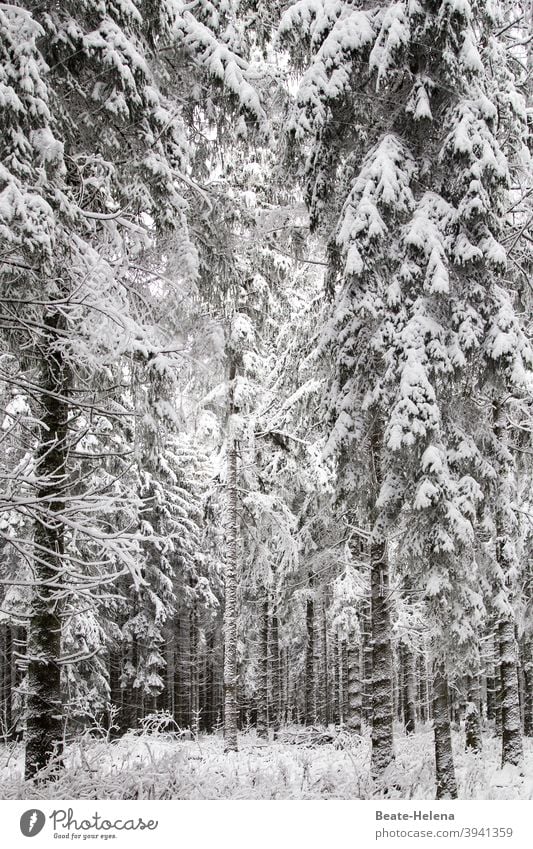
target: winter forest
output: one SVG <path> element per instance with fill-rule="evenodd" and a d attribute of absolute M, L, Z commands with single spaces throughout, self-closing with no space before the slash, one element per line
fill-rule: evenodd
<path fill-rule="evenodd" d="M 0 793 L 3 798 L 533 798 L 533 379 L 532 186 L 528 152 L 531 106 L 531 6 L 524 0 L 16 0 L 0 3 Z"/>

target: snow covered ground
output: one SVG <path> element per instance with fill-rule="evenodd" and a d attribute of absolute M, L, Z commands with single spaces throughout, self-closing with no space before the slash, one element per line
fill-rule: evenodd
<path fill-rule="evenodd" d="M 374 785 L 369 776 L 370 743 L 368 738 L 355 738 L 341 732 L 335 742 L 312 747 L 280 740 L 266 744 L 252 731 L 239 735 L 239 754 L 224 754 L 221 735 L 200 736 L 197 741 L 177 739 L 169 734 L 129 734 L 113 743 L 87 738 L 80 738 L 68 748 L 66 769 L 57 772 L 51 781 L 37 786 L 24 782 L 22 775 L 22 748 L 20 744 L 3 745 L 0 749 L 0 799 L 40 798 L 75 799 L 349 799 L 388 798 L 431 799 L 435 797 L 432 739 L 431 729 L 427 727 L 408 739 L 399 733 L 396 738 L 396 761 L 381 786 Z M 526 754 L 523 775 L 515 768 L 499 769 L 500 740 L 487 735 L 484 739 L 484 752 L 480 755 L 464 752 L 464 733 L 455 732 L 454 741 L 459 797 L 465 799 L 533 799 L 533 739 L 524 739 Z"/>

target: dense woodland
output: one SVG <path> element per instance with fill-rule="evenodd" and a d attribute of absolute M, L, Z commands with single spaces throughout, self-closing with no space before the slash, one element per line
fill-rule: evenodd
<path fill-rule="evenodd" d="M 529 4 L 505 0 L 64 0 L 0 3 L 0 736 L 25 747 L 25 779 L 45 781 L 50 759 L 60 768 L 71 741 L 88 730 L 111 741 L 131 729 L 156 728 L 182 735 L 222 734 L 229 754 L 252 728 L 259 739 L 349 739 L 371 748 L 370 778 L 385 790 L 398 739 L 433 723 L 436 797 L 457 797 L 451 734 L 460 729 L 473 752 L 497 734 L 503 763 L 523 769 L 523 740 L 533 736 L 533 372 L 529 120 L 531 60 Z"/>

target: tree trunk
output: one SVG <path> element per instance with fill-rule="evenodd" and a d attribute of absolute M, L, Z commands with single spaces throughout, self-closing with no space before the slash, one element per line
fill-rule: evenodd
<path fill-rule="evenodd" d="M 189 642 L 190 634 L 188 610 L 184 607 L 176 621 L 176 651 L 175 674 L 175 699 L 178 725 L 182 729 L 187 729 L 191 726 L 190 703 L 190 651 Z"/>
<path fill-rule="evenodd" d="M 194 736 L 198 736 L 200 729 L 200 661 L 198 642 L 198 629 L 197 622 L 196 603 L 193 602 L 190 618 L 190 638 L 189 642 L 190 648 L 191 717 L 191 729 Z"/>
<path fill-rule="evenodd" d="M 448 682 L 445 662 L 435 660 L 433 672 L 433 720 L 436 775 L 436 799 L 457 799 L 457 788 L 455 774 L 451 735 Z"/>
<path fill-rule="evenodd" d="M 516 535 L 514 521 L 509 515 L 509 499 L 514 489 L 514 471 L 507 460 L 502 459 L 497 469 L 498 477 L 498 490 L 496 494 L 495 526 L 496 534 L 495 554 L 498 571 L 495 590 L 505 596 L 506 607 L 498 622 L 498 650 L 501 693 L 502 764 L 518 765 L 523 759 L 519 692 L 517 647 L 515 637 L 515 622 L 513 608 L 515 581 L 512 576 L 516 566 L 510 550 L 512 541 Z M 493 402 L 493 430 L 498 449 L 498 459 L 508 453 L 507 444 L 508 440 L 505 417 L 500 402 Z"/>
<path fill-rule="evenodd" d="M 140 704 L 139 687 L 133 687 L 134 677 L 128 681 L 128 686 L 123 689 L 123 711 L 124 725 L 126 729 L 136 729 L 140 715 Z M 129 661 L 133 670 L 138 670 L 139 652 L 136 636 L 132 636 L 131 642 L 128 647 L 128 655 Z"/>
<path fill-rule="evenodd" d="M 386 541 L 377 539 L 371 543 L 371 594 L 372 654 L 372 774 L 378 778 L 394 758 L 393 743 L 392 653 L 391 644 L 391 629 L 389 596 L 390 590 Z"/>
<path fill-rule="evenodd" d="M 46 350 L 42 364 L 41 385 L 42 426 L 41 440 L 37 453 L 36 478 L 38 482 L 37 497 L 43 512 L 38 512 L 34 529 L 34 583 L 28 638 L 28 671 L 27 675 L 25 773 L 27 779 L 33 778 L 47 763 L 52 755 L 60 755 L 62 751 L 62 703 L 60 670 L 61 630 L 61 577 L 65 568 L 64 557 L 64 528 L 62 517 L 67 486 L 68 392 L 69 382 L 60 344 L 60 335 L 64 322 L 57 312 L 45 315 L 46 340 L 42 340 Z"/>
<path fill-rule="evenodd" d="M 115 728 L 110 729 L 110 737 L 114 739 L 127 731 L 124 724 L 123 707 L 123 690 L 121 686 L 121 671 L 123 664 L 123 653 L 120 644 L 116 649 L 112 649 L 109 654 L 109 675 L 110 703 L 116 710 L 114 722 Z M 109 714 L 109 720 L 111 720 L 111 714 Z"/>
<path fill-rule="evenodd" d="M 305 663 L 305 724 L 310 725 L 314 724 L 316 717 L 315 692 L 314 659 L 314 603 L 312 598 L 308 598 L 306 605 L 306 627 L 307 639 Z M 309 579 L 309 587 L 312 588 L 313 584 L 312 575 Z"/>
<path fill-rule="evenodd" d="M 500 660 L 501 701 L 502 721 L 502 764 L 518 764 L 522 761 L 523 753 L 521 730 L 516 646 L 514 621 L 509 619 L 500 622 L 498 628 Z"/>
<path fill-rule="evenodd" d="M 348 649 L 347 640 L 343 638 L 341 645 L 342 671 L 342 702 L 341 706 L 342 714 L 342 720 L 343 724 L 347 724 L 348 708 Z"/>
<path fill-rule="evenodd" d="M 164 709 L 168 711 L 173 718 L 175 715 L 175 693 L 174 689 L 175 673 L 175 655 L 174 632 L 172 625 L 167 625 L 166 630 L 166 640 L 164 649 L 166 662 L 165 671 L 165 688 L 162 694 L 164 701 Z"/>
<path fill-rule="evenodd" d="M 280 711 L 280 722 L 286 725 L 289 721 L 290 684 L 289 664 L 288 655 L 288 650 L 286 647 L 281 649 L 280 656 L 280 694 L 281 698 Z"/>
<path fill-rule="evenodd" d="M 330 717 L 329 704 L 329 697 L 328 678 L 329 674 L 328 653 L 327 618 L 326 609 L 326 601 L 324 598 L 321 609 L 319 636 L 319 656 L 318 681 L 318 708 L 317 712 L 321 722 L 327 725 Z"/>
<path fill-rule="evenodd" d="M 332 647 L 332 676 L 333 710 L 333 723 L 336 725 L 340 724 L 341 720 L 340 707 L 340 681 L 341 677 L 340 664 L 339 641 L 338 633 L 333 632 L 331 641 Z"/>
<path fill-rule="evenodd" d="M 1 728 L 2 738 L 6 743 L 13 738 L 14 727 L 13 726 L 13 712 L 12 708 L 13 700 L 13 688 L 14 679 L 13 670 L 14 664 L 13 660 L 12 629 L 11 624 L 7 623 L 1 626 L 2 640 L 2 678 L 1 697 L 2 723 Z"/>
<path fill-rule="evenodd" d="M 533 737 L 533 645 L 530 639 L 524 639 L 523 663 L 524 683 L 524 734 L 528 737 Z"/>
<path fill-rule="evenodd" d="M 271 618 L 270 646 L 271 678 L 271 706 L 272 704 L 271 717 L 272 725 L 275 737 L 280 730 L 281 722 L 282 702 L 281 687 L 281 665 L 279 643 L 279 631 L 278 618 L 275 609 Z"/>
<path fill-rule="evenodd" d="M 466 748 L 477 752 L 481 751 L 482 747 L 480 704 L 480 686 L 479 675 L 467 677 L 467 700 L 465 722 L 466 737 L 465 742 Z"/>
<path fill-rule="evenodd" d="M 370 598 L 368 602 L 364 604 L 362 616 L 362 636 L 363 640 L 362 651 L 363 658 L 362 677 L 362 717 L 366 724 L 370 725 L 372 718 L 372 646 L 371 623 L 371 611 Z"/>
<path fill-rule="evenodd" d="M 486 717 L 488 721 L 494 721 L 496 724 L 496 708 L 497 688 L 496 679 L 494 675 L 494 667 L 492 666 L 490 670 L 490 674 L 487 674 L 486 679 Z"/>
<path fill-rule="evenodd" d="M 430 718 L 430 713 L 428 677 L 426 658 L 424 654 L 419 656 L 418 671 L 419 712 L 420 722 L 428 722 Z"/>
<path fill-rule="evenodd" d="M 502 738 L 502 696 L 501 677 L 499 656 L 500 652 L 499 646 L 498 627 L 494 625 L 493 648 L 494 665 L 493 670 L 494 675 L 493 682 L 494 714 L 496 736 Z"/>
<path fill-rule="evenodd" d="M 405 733 L 408 735 L 415 733 L 416 723 L 416 711 L 415 696 L 416 692 L 415 677 L 415 661 L 413 653 L 409 645 L 402 644 L 400 652 L 402 671 L 402 684 L 403 692 L 402 696 L 403 710 L 403 718 Z"/>
<path fill-rule="evenodd" d="M 361 735 L 362 692 L 361 689 L 361 648 L 355 644 L 352 636 L 348 650 L 348 707 L 347 724 L 349 729 L 356 734 Z"/>
<path fill-rule="evenodd" d="M 258 677 L 257 700 L 257 733 L 260 738 L 268 739 L 268 634 L 269 606 L 267 596 L 260 606 L 258 658 Z M 263 593 L 267 593 L 266 588 L 262 588 Z"/>
<path fill-rule="evenodd" d="M 236 364 L 232 357 L 229 372 L 229 409 L 227 463 L 227 550 L 225 574 L 224 639 L 224 738 L 226 751 L 238 751 L 237 736 L 238 708 L 237 692 L 238 682 L 237 655 L 237 577 L 238 555 L 238 503 L 237 456 L 238 444 L 233 431 L 236 408 L 234 401 L 234 386 L 236 375 Z"/>

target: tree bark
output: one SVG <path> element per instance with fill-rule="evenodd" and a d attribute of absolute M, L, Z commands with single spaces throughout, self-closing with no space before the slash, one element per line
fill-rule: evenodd
<path fill-rule="evenodd" d="M 348 707 L 347 724 L 349 729 L 356 734 L 361 735 L 362 703 L 361 678 L 361 651 L 360 647 L 354 644 L 354 638 L 352 637 L 348 650 Z"/>
<path fill-rule="evenodd" d="M 371 759 L 373 775 L 378 778 L 394 758 L 393 743 L 392 652 L 391 647 L 391 630 L 389 600 L 389 578 L 386 542 L 382 540 L 371 544 L 371 601 L 372 635 L 372 755 Z"/>
<path fill-rule="evenodd" d="M 61 635 L 61 610 L 60 593 L 64 568 L 64 526 L 62 520 L 67 483 L 68 394 L 69 382 L 67 371 L 60 345 L 60 336 L 64 322 L 58 313 L 49 313 L 44 317 L 46 351 L 43 356 L 41 379 L 42 433 L 37 453 L 36 476 L 38 483 L 37 497 L 43 511 L 38 513 L 34 529 L 34 558 L 33 563 L 35 586 L 32 597 L 28 639 L 28 663 L 26 709 L 25 756 L 25 777 L 30 780 L 45 766 L 53 755 L 62 755 L 62 703 L 60 665 Z"/>
<path fill-rule="evenodd" d="M 237 735 L 238 709 L 237 689 L 238 685 L 237 650 L 237 578 L 238 556 L 238 503 L 237 456 L 238 444 L 233 431 L 233 420 L 236 410 L 234 399 L 234 386 L 236 375 L 236 361 L 231 357 L 229 372 L 229 410 L 227 460 L 227 547 L 225 577 L 224 638 L 224 738 L 226 751 L 238 751 Z"/>
<path fill-rule="evenodd" d="M 306 605 L 306 629 L 307 639 L 305 665 L 305 724 L 310 725 L 314 724 L 316 717 L 314 664 L 314 654 L 315 650 L 314 645 L 314 603 L 312 598 L 308 598 Z M 312 588 L 313 584 L 312 575 L 309 579 L 309 587 Z"/>
<path fill-rule="evenodd" d="M 189 641 L 190 649 L 190 678 L 191 690 L 190 694 L 191 700 L 191 729 L 194 736 L 198 736 L 200 729 L 200 663 L 196 603 L 193 601 L 190 617 L 190 637 Z"/>
<path fill-rule="evenodd" d="M 372 740 L 371 769 L 374 777 L 378 779 L 394 758 L 393 739 L 393 674 L 390 607 L 389 569 L 387 543 L 377 515 L 370 544 L 371 629 L 372 639 Z M 377 499 L 382 481 L 381 458 L 381 451 L 383 436 L 381 422 L 376 420 L 373 427 L 371 437 L 371 449 L 375 479 L 375 498 Z"/>
<path fill-rule="evenodd" d="M 430 705 L 427 665 L 425 654 L 419 656 L 418 671 L 418 682 L 419 704 L 419 715 L 421 723 L 429 721 L 431 712 Z"/>
<path fill-rule="evenodd" d="M 8 623 L 1 626 L 2 640 L 2 676 L 1 699 L 2 721 L 1 730 L 2 738 L 6 743 L 13 738 L 14 727 L 13 726 L 13 708 L 14 672 L 12 630 L 12 626 Z"/>
<path fill-rule="evenodd" d="M 494 676 L 494 669 L 492 668 L 491 673 L 486 676 L 486 716 L 487 720 L 496 722 L 496 701 L 497 691 L 496 680 Z"/>
<path fill-rule="evenodd" d="M 436 799 L 457 799 L 457 789 L 453 756 L 450 719 L 448 681 L 445 663 L 441 661 L 435 661 L 433 671 L 433 718 L 434 740 L 436 772 Z"/>
<path fill-rule="evenodd" d="M 268 726 L 269 722 L 268 709 L 268 641 L 269 631 L 268 627 L 269 611 L 269 606 L 267 596 L 260 606 L 258 658 L 258 678 L 257 701 L 257 733 L 260 738 L 268 739 Z M 262 590 L 265 594 L 267 589 L 263 587 Z"/>
<path fill-rule="evenodd" d="M 524 690 L 524 734 L 528 737 L 533 737 L 533 647 L 531 639 L 524 639 L 523 656 Z"/>
<path fill-rule="evenodd" d="M 402 644 L 400 653 L 401 657 L 402 675 L 402 685 L 403 691 L 402 696 L 404 728 L 406 735 L 414 734 L 416 728 L 416 711 L 415 696 L 416 692 L 415 677 L 415 661 L 412 649 L 408 645 Z"/>
<path fill-rule="evenodd" d="M 339 672 L 338 663 L 339 659 L 338 654 L 338 635 L 333 631 L 330 643 L 331 647 L 331 668 L 332 690 L 332 721 L 334 725 L 338 725 L 340 721 L 339 708 L 339 691 L 338 687 L 339 679 Z"/>
<path fill-rule="evenodd" d="M 370 598 L 364 606 L 364 610 L 362 616 L 362 635 L 363 639 L 362 652 L 363 656 L 362 679 L 362 717 L 366 724 L 370 726 L 372 719 L 372 651 L 371 618 Z"/>
<path fill-rule="evenodd" d="M 348 647 L 347 640 L 343 639 L 341 643 L 342 673 L 342 702 L 341 706 L 342 714 L 342 720 L 343 724 L 347 724 L 348 710 Z"/>
<path fill-rule="evenodd" d="M 468 676 L 467 683 L 467 701 L 465 719 L 465 728 L 466 734 L 465 745 L 467 749 L 477 752 L 481 751 L 482 747 L 480 704 L 480 684 L 479 675 Z"/>
<path fill-rule="evenodd" d="M 522 760 L 523 756 L 517 666 L 517 658 L 514 621 L 509 618 L 498 623 L 500 666 L 502 729 L 502 765 L 509 764 L 518 765 Z"/>
<path fill-rule="evenodd" d="M 281 664 L 279 644 L 279 627 L 277 614 L 274 609 L 271 619 L 270 642 L 271 684 L 271 721 L 275 738 L 281 727 L 282 700 L 281 689 Z"/>
<path fill-rule="evenodd" d="M 514 472 L 508 461 L 504 459 L 498 463 L 498 490 L 495 496 L 495 523 L 496 537 L 495 552 L 498 574 L 496 581 L 496 590 L 505 595 L 505 607 L 498 621 L 498 642 L 499 672 L 501 691 L 502 764 L 519 764 L 523 758 L 523 748 L 521 730 L 520 703 L 517 648 L 515 636 L 515 621 L 513 609 L 514 583 L 512 576 L 516 565 L 509 551 L 510 544 L 516 533 L 509 511 L 508 499 L 515 488 L 513 481 Z M 505 418 L 502 406 L 499 402 L 493 402 L 493 430 L 498 449 L 498 458 L 507 453 L 507 435 Z"/>
<path fill-rule="evenodd" d="M 326 725 L 329 723 L 330 713 L 328 678 L 329 674 L 328 651 L 327 618 L 326 607 L 326 600 L 324 597 L 320 610 L 319 637 L 319 654 L 318 677 L 318 701 L 317 712 L 322 723 Z"/>

